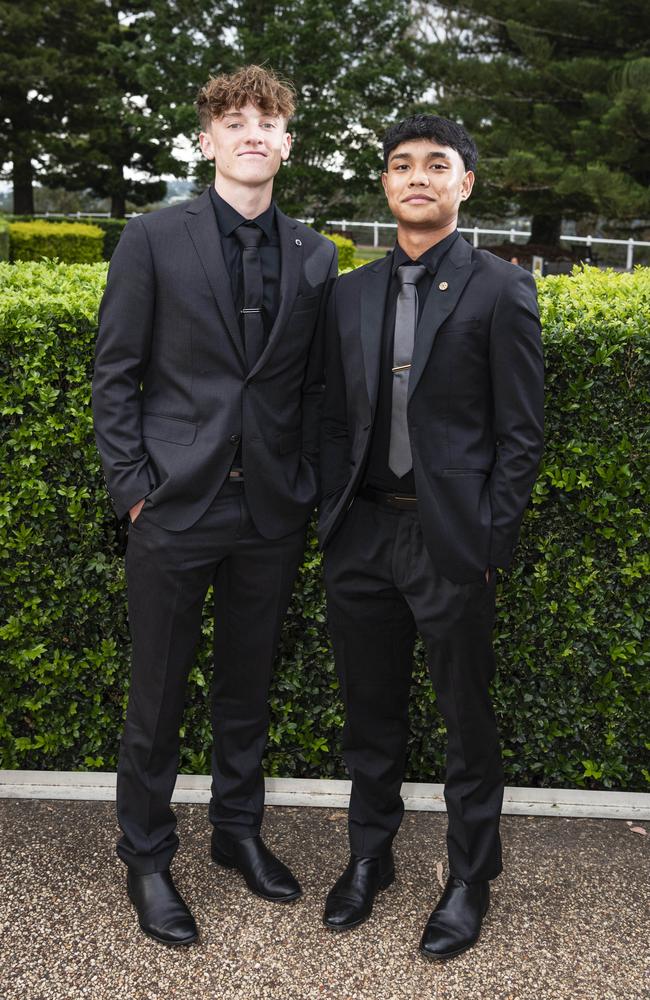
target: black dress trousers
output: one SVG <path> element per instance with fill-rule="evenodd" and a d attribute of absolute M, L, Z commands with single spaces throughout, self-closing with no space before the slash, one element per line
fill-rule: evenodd
<path fill-rule="evenodd" d="M 177 849 L 176 820 L 170 803 L 179 763 L 179 736 L 187 679 L 201 635 L 202 610 L 209 586 L 214 584 L 214 668 L 211 716 L 213 735 L 211 823 L 238 840 L 259 833 L 263 813 L 264 783 L 261 762 L 266 742 L 269 716 L 268 692 L 281 626 L 304 551 L 305 528 L 278 540 L 266 540 L 256 530 L 247 507 L 243 484 L 226 483 L 204 516 L 188 530 L 173 533 L 151 522 L 146 505 L 130 529 L 126 561 L 130 628 L 133 642 L 131 687 L 118 765 L 117 812 L 122 833 L 117 854 L 137 873 L 144 874 L 167 869 Z"/>
<path fill-rule="evenodd" d="M 450 874 L 469 882 L 494 878 L 502 871 L 499 823 L 503 794 L 503 775 L 496 723 L 488 689 L 495 667 L 491 639 L 495 608 L 495 579 L 456 584 L 438 573 L 426 550 L 417 512 L 388 508 L 357 497 L 342 526 L 325 549 L 324 564 L 330 629 L 346 713 L 343 741 L 345 759 L 352 783 L 348 828 L 353 855 L 377 857 L 387 851 L 400 825 L 404 807 L 400 794 L 405 767 L 408 731 L 408 703 L 416 630 L 424 638 L 437 704 L 448 729 L 445 794 L 448 816 L 447 840 Z"/>

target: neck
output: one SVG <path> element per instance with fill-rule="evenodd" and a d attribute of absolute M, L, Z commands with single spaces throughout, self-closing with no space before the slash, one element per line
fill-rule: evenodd
<path fill-rule="evenodd" d="M 416 260 L 429 249 L 439 243 L 456 230 L 457 226 L 457 218 L 454 218 L 451 222 L 439 229 L 415 227 L 398 221 L 397 238 L 399 244 L 404 251 L 412 260 Z"/>
<path fill-rule="evenodd" d="M 262 186 L 254 187 L 233 182 L 217 175 L 214 184 L 215 189 L 220 196 L 246 219 L 254 219 L 268 209 L 272 201 L 273 185 L 272 178 Z"/>

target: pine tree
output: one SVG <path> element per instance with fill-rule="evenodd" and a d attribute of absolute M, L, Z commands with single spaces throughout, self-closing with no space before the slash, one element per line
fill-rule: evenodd
<path fill-rule="evenodd" d="M 496 215 L 515 211 L 532 216 L 531 243 L 552 243 L 558 239 L 562 219 L 577 219 L 589 213 L 626 220 L 650 215 L 650 58 L 650 7 L 645 0 L 576 0 L 569 6 L 562 0 L 443 0 L 435 6 L 420 4 L 420 16 L 432 15 L 438 38 L 429 36 L 423 48 L 424 65 L 433 90 L 426 106 L 465 123 L 477 140 L 481 158 L 473 203 L 482 213 Z"/>

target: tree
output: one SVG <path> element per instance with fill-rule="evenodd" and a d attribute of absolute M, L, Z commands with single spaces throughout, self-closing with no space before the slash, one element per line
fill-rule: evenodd
<path fill-rule="evenodd" d="M 160 199 L 166 190 L 161 175 L 185 176 L 187 166 L 173 155 L 176 138 L 192 129 L 194 118 L 192 106 L 198 84 L 207 69 L 208 52 L 201 31 L 206 16 L 205 5 L 195 0 L 134 0 L 128 3 L 98 1 L 91 49 L 95 52 L 93 72 L 86 78 L 83 97 L 72 110 L 53 147 L 54 161 L 46 183 L 71 189 L 91 189 L 97 196 L 111 198 L 111 216 L 124 217 L 127 199 L 138 206 Z M 210 33 L 220 22 L 215 10 L 211 10 Z"/>
<path fill-rule="evenodd" d="M 413 102 L 420 83 L 410 30 L 411 20 L 408 0 L 232 0 L 223 8 L 230 41 L 229 64 L 236 65 L 247 63 L 267 64 L 294 83 L 297 94 L 297 112 L 291 126 L 296 151 L 278 175 L 276 190 L 280 203 L 290 213 L 313 216 L 319 221 L 333 211 L 350 211 L 355 199 L 378 180 L 381 164 L 378 139 L 397 110 Z"/>
<path fill-rule="evenodd" d="M 595 213 L 627 220 L 650 214 L 650 87 L 650 6 L 643 0 L 577 0 L 568 8 L 564 0 L 441 0 L 436 6 L 421 4 L 421 12 L 433 15 L 422 58 L 434 86 L 431 103 L 439 113 L 462 120 L 477 139 L 481 156 L 474 204 L 486 214 L 501 214 L 514 210 L 532 216 L 531 242 L 552 243 L 558 239 L 562 220 Z"/>
<path fill-rule="evenodd" d="M 61 0 L 57 2 L 26 0 L 20 17 L 12 4 L 0 2 L 9 24 L 10 47 L 16 55 L 5 76 L 20 81 L 10 124 L 14 135 L 2 150 L 5 160 L 12 160 L 18 212 L 33 212 L 31 185 L 36 172 L 44 184 L 70 190 L 86 190 L 111 200 L 111 215 L 124 215 L 127 199 L 138 206 L 162 197 L 162 175 L 184 176 L 186 165 L 173 155 L 176 139 L 196 133 L 194 94 L 208 76 L 251 62 L 267 64 L 296 84 L 299 110 L 292 125 L 297 153 L 278 177 L 278 194 L 287 210 L 321 217 L 332 211 L 350 211 L 354 202 L 378 177 L 380 163 L 378 139 L 395 110 L 408 106 L 416 96 L 419 80 L 410 29 L 409 0 L 207 0 Z M 207 180 L 205 164 L 196 173 Z"/>
<path fill-rule="evenodd" d="M 92 21 L 89 5 L 82 0 L 62 0 L 52 3 L 45 0 L 24 0 L 19 4 L 1 1 L 0 6 L 0 33 L 3 39 L 3 55 L 0 68 L 0 164 L 10 163 L 14 192 L 13 210 L 17 214 L 32 214 L 34 209 L 32 188 L 34 180 L 46 163 L 52 137 L 59 130 L 72 94 L 78 91 L 80 83 L 80 70 L 86 58 L 83 41 Z"/>

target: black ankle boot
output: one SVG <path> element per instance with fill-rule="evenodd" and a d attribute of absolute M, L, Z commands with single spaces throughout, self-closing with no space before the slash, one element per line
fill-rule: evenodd
<path fill-rule="evenodd" d="M 489 882 L 485 881 L 469 883 L 457 878 L 450 877 L 440 900 L 430 916 L 421 939 L 420 951 L 425 957 L 436 960 L 442 960 L 456 956 L 473 946 L 479 938 L 482 921 L 489 907 Z"/>
<path fill-rule="evenodd" d="M 395 875 L 392 851 L 378 858 L 359 857 L 352 854 L 345 870 L 328 894 L 325 907 L 324 922 L 327 927 L 333 930 L 347 930 L 364 922 L 371 914 L 376 893 L 388 887 L 394 881 Z"/>
<path fill-rule="evenodd" d="M 140 927 L 144 933 L 163 944 L 174 946 L 179 945 L 187 945 L 195 941 L 199 935 L 193 916 L 175 887 L 169 870 L 148 874 L 139 875 L 129 870 L 127 878 L 127 885 L 129 897 L 137 910 Z"/>
<path fill-rule="evenodd" d="M 299 898 L 302 893 L 301 887 L 287 866 L 282 863 L 266 846 L 260 836 L 249 837 L 242 840 L 235 840 L 215 829 L 212 835 L 211 857 L 214 861 L 225 868 L 237 869 L 243 876 L 251 891 L 262 898 L 274 902 L 288 902 Z"/>

